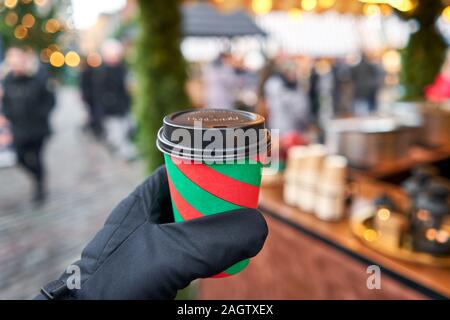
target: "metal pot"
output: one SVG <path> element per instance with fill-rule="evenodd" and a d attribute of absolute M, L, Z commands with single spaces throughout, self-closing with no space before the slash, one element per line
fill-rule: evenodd
<path fill-rule="evenodd" d="M 421 106 L 421 110 L 423 119 L 423 125 L 422 132 L 420 142 L 426 145 L 435 147 L 450 144 L 450 105 L 445 103 L 439 104 L 431 103 L 427 103 Z"/>
<path fill-rule="evenodd" d="M 327 146 L 330 151 L 345 156 L 352 167 L 365 168 L 372 167 L 382 163 L 397 161 L 408 157 L 409 148 L 413 145 L 416 135 L 417 127 L 409 127 L 399 124 L 394 117 L 366 117 L 364 118 L 353 118 L 332 120 L 330 127 L 327 133 Z"/>

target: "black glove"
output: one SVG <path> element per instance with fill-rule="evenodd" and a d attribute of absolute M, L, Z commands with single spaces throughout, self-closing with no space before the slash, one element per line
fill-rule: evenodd
<path fill-rule="evenodd" d="M 35 299 L 53 298 L 58 299 L 173 299 L 179 289 L 185 288 L 190 282 L 198 278 L 208 277 L 219 273 L 241 260 L 255 256 L 261 249 L 267 236 L 268 230 L 265 220 L 256 209 L 243 209 L 173 224 L 173 216 L 165 167 L 160 167 L 157 171 L 114 209 L 103 227 L 83 251 L 81 259 L 75 263 L 81 270 L 81 288 L 69 290 L 66 285 L 66 281 L 70 274 L 63 274 L 60 279 L 49 284 L 42 289 L 42 294 Z"/>

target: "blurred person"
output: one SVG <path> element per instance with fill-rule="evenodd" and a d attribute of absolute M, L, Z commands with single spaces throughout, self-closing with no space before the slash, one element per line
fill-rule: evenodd
<path fill-rule="evenodd" d="M 335 62 L 332 67 L 332 71 L 334 80 L 333 93 L 333 105 L 334 115 L 337 116 L 343 115 L 351 113 L 352 96 L 351 91 L 352 82 L 351 73 L 351 68 L 349 64 L 348 65 L 344 59 L 337 58 Z"/>
<path fill-rule="evenodd" d="M 42 71 L 41 67 L 37 67 L 30 62 L 30 53 L 22 48 L 15 47 L 9 49 L 6 55 L 6 64 L 9 71 L 3 83 L 3 87 L 4 93 L 2 98 L 4 114 L 11 124 L 15 147 L 19 164 L 32 176 L 34 184 L 34 193 L 33 200 L 38 203 L 44 202 L 46 196 L 45 173 L 45 168 L 43 160 L 43 149 L 47 138 L 50 134 L 49 117 L 52 109 L 55 103 L 55 98 L 53 93 L 49 86 L 49 81 L 46 72 Z"/>
<path fill-rule="evenodd" d="M 320 96 L 319 87 L 320 77 L 316 67 L 316 61 L 314 61 L 310 71 L 309 84 L 308 95 L 310 106 L 311 115 L 314 121 L 317 122 L 320 106 Z"/>
<path fill-rule="evenodd" d="M 93 70 L 91 95 L 92 103 L 97 112 L 96 117 L 100 117 L 95 121 L 102 121 L 104 128 L 106 141 L 120 156 L 130 161 L 135 155 L 134 147 L 129 140 L 129 135 L 131 128 L 130 108 L 131 100 L 127 86 L 127 69 L 124 63 L 124 49 L 122 45 L 119 41 L 110 39 L 105 42 L 101 49 L 103 64 L 99 67 Z"/>
<path fill-rule="evenodd" d="M 88 117 L 88 127 L 94 135 L 95 137 L 99 138 L 102 136 L 103 130 L 101 115 L 99 108 L 93 101 L 93 81 L 94 69 L 84 60 L 82 64 L 80 70 L 81 68 L 79 83 L 81 94 L 82 99 L 87 107 Z"/>
<path fill-rule="evenodd" d="M 355 114 L 374 113 L 377 108 L 377 96 L 383 82 L 383 73 L 381 68 L 375 64 L 371 62 L 366 54 L 363 54 L 359 63 L 351 69 L 351 73 L 353 90 L 353 111 Z"/>
<path fill-rule="evenodd" d="M 203 78 L 205 97 L 205 107 L 212 108 L 233 109 L 235 105 L 235 101 L 238 87 L 238 78 L 232 62 L 232 56 L 227 53 L 222 53 L 211 63 L 205 67 L 203 74 Z"/>
<path fill-rule="evenodd" d="M 293 131 L 302 132 L 307 128 L 310 122 L 310 114 L 308 101 L 305 93 L 298 83 L 295 63 L 287 61 L 282 63 L 279 68 L 281 70 L 269 77 L 265 83 L 264 90 L 267 103 L 269 117 L 268 118 L 269 127 L 272 129 L 280 129 L 280 137 Z"/>

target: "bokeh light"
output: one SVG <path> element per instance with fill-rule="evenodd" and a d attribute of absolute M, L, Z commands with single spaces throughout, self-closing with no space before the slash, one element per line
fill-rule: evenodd
<path fill-rule="evenodd" d="M 10 8 L 8 9 L 12 9 L 15 8 L 18 2 L 18 0 L 5 0 L 4 3 L 5 7 Z"/>
<path fill-rule="evenodd" d="M 65 61 L 65 57 L 61 52 L 57 51 L 58 52 L 53 52 L 50 57 L 50 64 L 55 67 L 61 67 L 64 65 Z"/>
<path fill-rule="evenodd" d="M 363 7 L 363 11 L 366 16 L 375 16 L 380 14 L 381 12 L 380 8 L 378 5 L 374 4 L 365 4 Z"/>
<path fill-rule="evenodd" d="M 334 6 L 335 2 L 335 0 L 319 0 L 318 3 L 320 7 L 324 9 L 328 9 Z"/>
<path fill-rule="evenodd" d="M 311 11 L 315 9 L 317 5 L 317 0 L 302 0 L 301 2 L 301 6 L 303 10 L 307 11 Z"/>
<path fill-rule="evenodd" d="M 382 63 L 385 70 L 389 73 L 397 73 L 400 71 L 401 67 L 401 57 L 398 51 L 396 50 L 388 50 L 383 54 L 382 59 Z"/>
<path fill-rule="evenodd" d="M 80 56 L 74 51 L 69 51 L 65 56 L 65 63 L 70 67 L 77 67 L 80 63 Z"/>
<path fill-rule="evenodd" d="M 16 27 L 14 31 L 14 35 L 17 39 L 21 40 L 27 37 L 28 33 L 28 30 L 22 25 L 20 25 Z"/>
<path fill-rule="evenodd" d="M 364 231 L 363 236 L 366 241 L 372 242 L 376 240 L 378 236 L 377 232 L 375 230 L 371 229 L 368 229 Z"/>
<path fill-rule="evenodd" d="M 35 22 L 36 21 L 34 16 L 32 14 L 28 13 L 24 15 L 22 19 L 22 25 L 26 27 L 27 28 L 32 28 L 34 26 Z"/>
<path fill-rule="evenodd" d="M 18 15 L 14 12 L 9 12 L 5 17 L 5 22 L 7 25 L 11 27 L 17 24 L 18 20 Z"/>
<path fill-rule="evenodd" d="M 450 23 L 450 6 L 446 6 L 448 7 L 445 7 L 442 13 L 442 18 L 443 18 L 445 22 Z"/>
<path fill-rule="evenodd" d="M 390 211 L 388 209 L 384 208 L 383 208 L 379 210 L 377 214 L 379 219 L 385 221 L 389 220 L 390 216 Z"/>
<path fill-rule="evenodd" d="M 45 31 L 49 33 L 55 33 L 59 31 L 61 26 L 58 20 L 52 18 L 47 21 L 45 25 Z"/>
<path fill-rule="evenodd" d="M 270 11 L 272 8 L 272 0 L 253 0 L 252 3 L 252 7 L 253 11 L 257 14 L 264 14 L 270 12 Z"/>

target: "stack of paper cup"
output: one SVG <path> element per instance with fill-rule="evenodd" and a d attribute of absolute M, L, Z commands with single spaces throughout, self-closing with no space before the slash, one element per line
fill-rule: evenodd
<path fill-rule="evenodd" d="M 296 146 L 289 149 L 288 153 L 286 169 L 284 173 L 284 185 L 283 194 L 284 200 L 287 204 L 295 206 L 297 205 L 297 202 L 299 190 L 299 180 L 302 173 L 304 165 L 308 155 L 308 147 L 304 146 Z"/>
<path fill-rule="evenodd" d="M 298 184 L 297 205 L 300 209 L 306 212 L 314 212 L 316 199 L 315 198 L 317 183 L 319 179 L 323 160 L 326 156 L 326 148 L 322 145 L 316 144 L 308 147 L 307 155 L 302 163 L 302 170 L 299 174 Z"/>
<path fill-rule="evenodd" d="M 315 201 L 315 213 L 318 218 L 329 221 L 335 221 L 340 219 L 344 215 L 345 207 L 347 171 L 348 164 L 346 158 L 341 156 L 334 155 L 332 156 L 328 156 L 324 161 L 317 189 Z"/>

